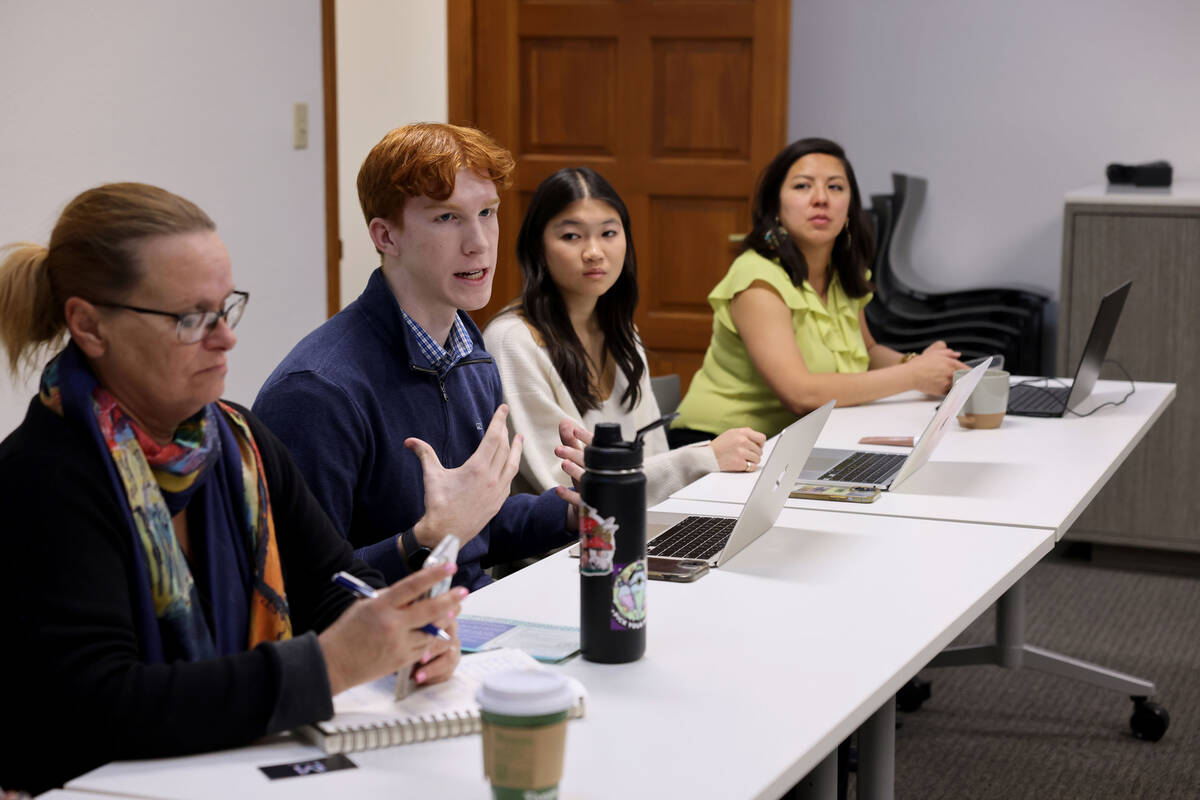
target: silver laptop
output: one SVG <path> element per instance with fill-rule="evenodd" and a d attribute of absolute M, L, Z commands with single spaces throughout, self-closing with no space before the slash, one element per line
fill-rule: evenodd
<path fill-rule="evenodd" d="M 653 536 L 647 545 L 647 556 L 677 560 L 702 560 L 712 567 L 721 566 L 772 527 L 784 506 L 801 466 L 809 456 L 836 403 L 830 401 L 789 426 L 783 431 L 766 461 L 761 468 L 753 489 L 739 516 L 686 516 Z"/>
<path fill-rule="evenodd" d="M 862 487 L 870 487 L 886 490 L 896 487 L 926 463 L 942 437 L 946 426 L 958 413 L 978 384 L 991 363 L 991 359 L 987 358 L 959 380 L 944 399 L 908 455 L 901 454 L 819 448 L 813 450 L 799 476 L 800 482 L 810 484 Z"/>

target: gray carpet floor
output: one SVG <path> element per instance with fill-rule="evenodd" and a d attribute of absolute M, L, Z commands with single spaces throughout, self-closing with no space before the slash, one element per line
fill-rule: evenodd
<path fill-rule="evenodd" d="M 1153 744 L 1133 738 L 1128 725 L 1133 706 L 1127 696 L 1028 670 L 1007 670 L 991 666 L 927 669 L 920 676 L 933 681 L 933 697 L 916 713 L 898 713 L 896 798 L 1146 798 L 1200 799 L 1200 579 L 1111 569 L 1068 560 L 1048 559 L 1029 572 L 1026 585 L 1028 642 L 1154 681 L 1159 691 L 1155 699 L 1170 712 L 1170 726 L 1162 740 Z M 962 634 L 956 644 L 987 643 L 994 639 L 994 610 L 989 610 Z"/>

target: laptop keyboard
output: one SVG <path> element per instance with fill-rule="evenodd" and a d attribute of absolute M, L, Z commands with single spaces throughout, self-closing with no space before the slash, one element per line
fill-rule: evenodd
<path fill-rule="evenodd" d="M 733 518 L 719 517 L 689 516 L 647 543 L 647 555 L 676 558 L 688 558 L 706 560 L 711 558 L 723 549 L 731 534 L 737 520 Z"/>
<path fill-rule="evenodd" d="M 904 454 L 892 454 L 861 452 L 856 452 L 820 476 L 819 480 L 867 484 L 880 483 L 899 468 L 908 456 Z"/>
<path fill-rule="evenodd" d="M 1063 387 L 1041 387 L 1030 385 L 1020 385 L 1011 387 L 1008 408 L 1013 411 L 1028 411 L 1061 412 L 1065 408 L 1070 389 Z"/>

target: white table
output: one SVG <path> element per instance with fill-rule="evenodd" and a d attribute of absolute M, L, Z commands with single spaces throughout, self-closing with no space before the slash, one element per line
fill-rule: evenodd
<path fill-rule="evenodd" d="M 883 736 L 876 755 L 867 746 L 859 786 L 881 785 L 880 797 L 891 793 L 890 754 L 894 692 L 1053 547 L 1052 531 L 825 513 L 788 508 L 775 527 L 727 564 L 693 584 L 652 583 L 648 590 L 649 627 L 647 656 L 631 665 L 601 665 L 575 659 L 560 667 L 589 687 L 587 718 L 570 724 L 563 790 L 566 798 L 775 798 L 820 765 L 828 777 L 838 743 L 872 717 Z M 360 769 L 268 782 L 256 766 L 315 758 L 321 751 L 289 739 L 244 749 L 179 759 L 111 764 L 71 782 L 67 788 L 128 793 L 150 798 L 275 797 L 341 796 L 359 798 L 408 796 L 483 797 L 487 795 L 478 736 L 351 755 Z M 578 625 L 578 563 L 559 553 L 466 599 L 466 612 Z M 709 513 L 715 504 L 673 500 L 658 508 L 687 513 Z M 872 777 L 871 764 L 885 771 Z"/>
<path fill-rule="evenodd" d="M 787 506 L 814 510 L 1051 528 L 1060 539 L 1175 397 L 1174 384 L 1136 382 L 1136 393 L 1121 406 L 1104 408 L 1089 417 L 1039 418 L 1007 415 L 999 429 L 969 431 L 952 422 L 928 463 L 895 490 L 884 492 L 876 502 L 847 508 L 847 503 L 790 499 Z M 918 435 L 933 414 L 934 403 L 913 391 L 867 405 L 834 410 L 817 446 L 905 453 L 909 449 L 859 445 L 858 439 L 868 435 Z M 745 504 L 756 475 L 713 473 L 680 490 L 673 497 Z M 1121 400 L 1130 384 L 1118 381 L 1101 381 L 1081 409 L 1083 414 L 1103 402 Z"/>
<path fill-rule="evenodd" d="M 805 775 L 817 775 L 826 796 L 835 745 L 861 727 L 860 796 L 890 797 L 894 692 L 940 651 L 991 603 L 999 600 L 998 645 L 954 656 L 959 664 L 990 658 L 1008 666 L 1037 665 L 1046 653 L 1023 643 L 1021 578 L 1052 546 L 1173 398 L 1173 386 L 1143 383 L 1125 405 L 1085 419 L 1008 418 L 999 431 L 950 430 L 929 464 L 901 488 L 869 506 L 793 501 L 774 528 L 719 570 L 692 585 L 652 584 L 649 597 L 649 646 L 645 659 L 630 665 L 596 665 L 577 659 L 562 667 L 590 687 L 589 717 L 570 726 L 564 797 L 776 797 Z M 111 764 L 69 783 L 68 788 L 170 798 L 253 795 L 295 797 L 340 792 L 359 797 L 391 797 L 399 793 L 486 797 L 479 741 L 473 737 L 357 754 L 358 770 L 267 783 L 256 766 L 314 758 L 320 751 L 286 739 L 255 747 L 182 759 Z M 560 553 L 467 599 L 468 612 L 574 625 L 578 614 L 576 565 Z M 835 412 L 821 445 L 853 447 L 861 435 L 916 433 L 932 413 L 932 403 L 903 398 Z M 754 476 L 713 475 L 658 508 L 689 513 L 737 512 Z M 1125 690 L 1129 681 L 1154 693 L 1151 683 L 1109 672 L 1094 682 Z M 1120 398 L 1123 384 L 1101 381 L 1091 402 Z M 1087 664 L 1074 666 L 1090 674 L 1104 671 Z"/>
<path fill-rule="evenodd" d="M 894 491 L 884 492 L 873 505 L 789 499 L 788 505 L 857 516 L 917 518 L 1048 529 L 1061 538 L 1176 396 L 1174 384 L 1136 382 L 1136 392 L 1121 405 L 1102 408 L 1088 417 L 1037 418 L 1008 415 L 997 430 L 968 430 L 951 423 L 929 462 Z M 1136 706 L 1158 692 L 1151 681 L 1040 648 L 1025 641 L 1025 602 L 1023 582 L 1018 581 L 997 603 L 996 638 L 992 644 L 952 647 L 934 658 L 929 666 L 960 666 L 990 664 L 1010 668 L 1032 668 L 1131 696 Z M 835 410 L 819 441 L 818 446 L 905 452 L 899 448 L 863 448 L 857 440 L 864 435 L 916 435 L 933 415 L 934 402 L 909 393 L 867 405 Z M 711 474 L 676 493 L 679 498 L 703 497 L 717 502 L 745 503 L 754 475 Z M 1126 381 L 1100 381 L 1079 412 L 1085 414 L 1103 403 L 1120 401 L 1130 389 Z"/>

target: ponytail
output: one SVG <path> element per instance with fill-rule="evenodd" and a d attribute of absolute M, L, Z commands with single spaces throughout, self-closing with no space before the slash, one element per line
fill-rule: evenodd
<path fill-rule="evenodd" d="M 4 255 L 0 263 L 0 342 L 6 351 L 9 369 L 13 376 L 18 376 L 23 368 L 34 368 L 42 350 L 56 349 L 66 328 L 62 310 L 55 304 L 45 265 L 49 251 L 43 246 L 30 243 L 15 243 L 0 249 Z"/>

